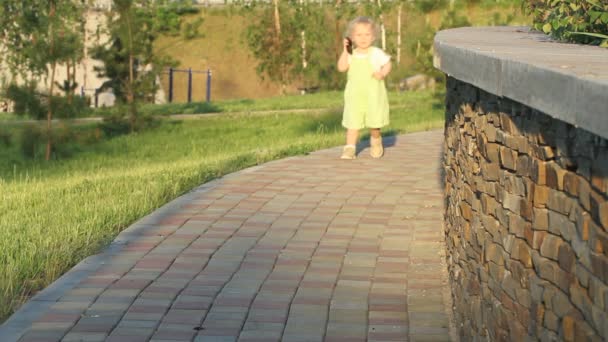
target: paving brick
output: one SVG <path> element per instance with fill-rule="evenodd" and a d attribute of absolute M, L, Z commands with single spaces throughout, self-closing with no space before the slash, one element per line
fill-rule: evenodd
<path fill-rule="evenodd" d="M 350 338 L 350 340 L 361 340 L 366 338 L 368 329 L 367 324 L 355 323 L 329 322 L 326 329 L 326 337 L 330 339 L 345 338 Z"/>
<path fill-rule="evenodd" d="M 49 312 L 37 319 L 36 323 L 62 323 L 73 324 L 82 317 L 80 313 L 71 313 L 53 312 Z"/>
<path fill-rule="evenodd" d="M 332 307 L 329 311 L 329 322 L 334 323 L 347 323 L 363 325 L 367 325 L 367 318 L 368 314 L 367 310 L 361 309 L 357 310 L 343 309 L 334 308 Z"/>
<path fill-rule="evenodd" d="M 123 320 L 145 321 L 150 321 L 159 322 L 162 318 L 164 315 L 164 311 L 160 312 L 154 312 L 150 313 L 146 312 L 132 312 L 128 311 L 123 317 Z"/>
<path fill-rule="evenodd" d="M 382 325 L 386 324 L 393 325 L 404 325 L 408 324 L 408 316 L 407 311 L 403 310 L 399 311 L 376 311 L 370 310 L 368 314 L 369 316 L 368 321 L 370 325 Z"/>
<path fill-rule="evenodd" d="M 247 322 L 272 323 L 278 323 L 285 324 L 287 320 L 288 312 L 286 309 L 261 309 L 255 308 L 250 311 L 247 318 Z"/>
<path fill-rule="evenodd" d="M 104 333 L 86 332 L 70 332 L 63 337 L 62 342 L 102 342 L 106 340 L 108 335 Z"/>
<path fill-rule="evenodd" d="M 60 342 L 65 333 L 65 331 L 27 331 L 19 340 L 19 342 Z"/>
<path fill-rule="evenodd" d="M 153 334 L 155 330 L 150 328 L 117 328 L 107 337 L 106 342 L 145 342 L 149 341 Z"/>
<path fill-rule="evenodd" d="M 409 330 L 407 325 L 369 325 L 368 330 L 368 339 L 372 339 L 393 340 L 398 339 L 404 341 L 408 339 L 408 332 Z"/>
<path fill-rule="evenodd" d="M 162 323 L 188 324 L 193 325 L 198 325 L 203 319 L 207 315 L 207 310 L 194 310 L 174 309 L 172 308 L 166 313 L 162 319 Z"/>
<path fill-rule="evenodd" d="M 184 325 L 182 326 L 161 326 L 157 329 L 152 337 L 152 340 L 159 340 L 182 341 L 190 341 L 193 339 L 197 332 L 192 326 Z"/>

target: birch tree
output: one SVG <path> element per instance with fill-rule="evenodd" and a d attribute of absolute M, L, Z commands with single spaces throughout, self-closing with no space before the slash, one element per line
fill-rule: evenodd
<path fill-rule="evenodd" d="M 398 7 L 397 20 L 397 58 L 396 56 L 397 65 L 399 65 L 401 60 L 401 37 L 402 17 L 402 10 L 403 4 L 399 3 Z"/>
<path fill-rule="evenodd" d="M 254 3 L 250 6 L 242 7 L 243 12 L 250 21 L 245 33 L 245 38 L 250 51 L 258 61 L 256 72 L 263 78 L 268 78 L 281 84 L 281 93 L 286 93 L 287 84 L 292 80 L 290 71 L 298 58 L 296 53 L 300 50 L 300 35 L 296 36 L 292 33 L 297 31 L 291 16 L 285 14 L 290 9 L 285 1 L 273 0 L 272 3 Z"/>
<path fill-rule="evenodd" d="M 301 47 L 302 55 L 301 53 L 302 59 L 302 69 L 306 69 L 307 68 L 306 49 L 306 27 L 304 27 L 301 31 Z M 300 5 L 299 7 L 301 12 L 303 11 L 303 7 L 304 3 L 307 0 L 299 0 Z"/>
<path fill-rule="evenodd" d="M 335 69 L 336 53 L 332 47 L 335 43 L 331 30 L 327 31 L 327 24 L 331 22 L 333 2 L 324 5 L 316 1 L 300 0 L 275 0 L 271 2 L 262 2 L 244 3 L 239 9 L 249 23 L 246 29 L 245 40 L 253 57 L 257 60 L 256 71 L 260 77 L 267 78 L 280 84 L 282 93 L 286 93 L 288 85 L 294 85 L 301 88 L 324 87 L 335 87 L 337 80 Z"/>
<path fill-rule="evenodd" d="M 382 5 L 381 0 L 377 0 L 377 3 L 379 11 L 379 19 L 381 34 L 381 38 L 382 50 L 386 50 L 386 30 L 385 28 L 383 14 L 382 9 Z"/>

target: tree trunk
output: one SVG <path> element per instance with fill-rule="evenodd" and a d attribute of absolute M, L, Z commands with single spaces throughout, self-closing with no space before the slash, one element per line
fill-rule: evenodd
<path fill-rule="evenodd" d="M 397 21 L 398 19 L 397 26 L 397 63 L 399 66 L 401 59 L 401 28 L 402 20 L 401 22 L 402 10 L 402 4 L 398 4 L 398 10 Z"/>
<path fill-rule="evenodd" d="M 386 50 L 386 38 L 384 22 L 383 18 L 383 14 L 381 13 L 379 16 L 380 21 L 381 37 L 382 49 L 385 50 Z M 379 8 L 381 12 L 382 10 L 381 0 L 376 0 Z"/>
<path fill-rule="evenodd" d="M 50 55 L 53 57 L 53 61 L 51 65 L 51 74 L 49 92 L 48 102 L 47 119 L 47 143 L 46 147 L 45 160 L 48 161 L 50 160 L 52 147 L 52 129 L 53 107 L 53 103 L 52 103 L 55 79 L 56 63 L 54 59 L 55 40 L 54 33 L 53 21 L 55 16 L 56 8 L 56 2 L 52 0 L 48 2 L 50 6 L 49 13 L 50 23 L 49 27 L 50 45 Z"/>
<path fill-rule="evenodd" d="M 301 53 L 302 63 L 302 68 L 305 69 L 307 68 L 306 51 L 306 32 L 307 31 L 303 30 L 301 32 L 301 49 L 302 55 Z M 302 8 L 303 2 L 305 0 L 300 0 L 301 11 L 302 10 L 303 12 L 303 6 Z"/>
<path fill-rule="evenodd" d="M 280 21 L 279 4 L 279 0 L 273 0 L 274 6 L 274 19 L 275 31 L 277 42 L 278 43 L 280 39 L 281 31 Z"/>
<path fill-rule="evenodd" d="M 53 106 L 52 99 L 53 101 L 54 83 L 56 67 L 56 62 L 53 61 L 51 65 L 51 82 L 49 92 L 48 104 L 47 117 L 47 143 L 46 147 L 45 160 L 50 160 L 52 147 L 52 126 L 53 110 Z M 51 46 L 55 45 L 51 41 Z"/>
<path fill-rule="evenodd" d="M 66 87 L 65 91 L 66 91 L 67 104 L 72 104 L 73 97 L 72 94 L 72 79 L 71 70 L 72 72 L 71 66 L 71 62 L 69 59 L 66 63 L 66 73 L 67 71 L 66 80 L 65 87 Z"/>
<path fill-rule="evenodd" d="M 383 23 L 381 25 L 382 46 L 382 50 L 386 50 L 386 31 L 384 23 Z M 383 22 L 382 15 L 381 14 L 380 18 L 382 22 Z"/>
<path fill-rule="evenodd" d="M 301 32 L 301 36 L 302 44 L 301 42 L 302 54 L 302 65 L 303 69 L 306 69 L 307 68 L 306 49 L 306 32 L 307 31 L 303 30 Z"/>
<path fill-rule="evenodd" d="M 76 89 L 76 69 L 77 63 L 76 59 L 73 59 L 72 62 L 72 81 L 70 95 L 73 99 L 74 93 L 74 92 Z"/>
<path fill-rule="evenodd" d="M 89 14 L 88 10 L 84 10 L 83 29 L 83 57 L 82 61 L 83 71 L 83 82 L 82 87 L 86 89 L 87 85 L 87 77 L 88 71 L 87 72 L 88 51 L 87 45 L 88 37 L 88 32 L 86 26 L 87 19 Z"/>
<path fill-rule="evenodd" d="M 335 60 L 337 61 L 339 58 L 342 52 L 342 46 L 343 46 L 342 42 L 343 40 L 340 27 L 340 22 L 338 12 L 342 2 L 341 0 L 336 0 L 335 7 L 335 33 L 336 41 Z"/>
<path fill-rule="evenodd" d="M 274 12 L 274 27 L 275 35 L 274 39 L 275 51 L 278 51 L 279 54 L 283 54 L 284 52 L 281 47 L 281 27 L 280 23 L 279 0 L 273 0 Z M 284 95 L 286 92 L 286 69 L 284 65 L 279 66 L 280 71 L 281 95 Z"/>
<path fill-rule="evenodd" d="M 135 132 L 136 120 L 136 111 L 134 97 L 134 56 L 133 41 L 132 24 L 130 18 L 130 12 L 127 16 L 127 25 L 129 38 L 129 77 L 127 89 L 127 101 L 129 109 L 129 114 L 130 128 L 131 132 Z M 132 11 L 131 7 L 129 10 Z"/>

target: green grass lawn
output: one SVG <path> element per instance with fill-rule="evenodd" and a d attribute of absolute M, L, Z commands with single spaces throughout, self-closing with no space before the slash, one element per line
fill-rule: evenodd
<path fill-rule="evenodd" d="M 342 144 L 344 132 L 340 125 L 341 113 L 337 110 L 314 114 L 272 114 L 266 115 L 228 114 L 208 117 L 203 120 L 177 121 L 163 121 L 159 127 L 135 134 L 122 136 L 92 144 L 76 152 L 68 159 L 46 162 L 19 158 L 15 147 L 8 148 L 0 145 L 0 160 L 12 162 L 0 165 L 0 276 L 0 321 L 4 320 L 27 298 L 50 283 L 82 259 L 106 246 L 119 232 L 133 222 L 195 186 L 234 171 L 275 159 Z M 443 101 L 429 92 L 391 94 L 395 107 L 391 112 L 391 125 L 384 131 L 391 134 L 443 127 Z M 339 93 L 319 94 L 320 103 L 301 101 L 296 107 L 307 106 L 316 108 L 339 105 Z M 254 100 L 255 108 L 277 108 L 273 101 Z"/>
<path fill-rule="evenodd" d="M 329 91 L 302 95 L 290 95 L 273 97 L 262 99 L 239 99 L 215 101 L 211 102 L 171 103 L 159 105 L 146 104 L 141 107 L 141 112 L 145 114 L 163 116 L 178 114 L 232 113 L 239 112 L 250 112 L 284 110 L 297 109 L 340 109 L 343 103 L 343 91 Z M 408 105 L 410 95 L 404 96 L 404 93 L 396 92 L 389 92 L 389 97 L 390 103 L 393 108 L 397 108 Z M 95 109 L 81 115 L 83 117 L 103 117 L 117 110 L 118 109 L 114 107 Z M 0 122 L 5 121 L 11 121 L 27 119 L 10 113 L 0 113 Z"/>
<path fill-rule="evenodd" d="M 290 95 L 274 97 L 263 99 L 247 99 L 225 100 L 208 103 L 203 102 L 183 103 L 176 103 L 160 105 L 147 105 L 142 108 L 144 112 L 154 115 L 185 114 L 219 113 L 264 111 L 298 109 L 322 109 L 326 108 L 335 109 L 339 109 L 343 104 L 343 91 L 329 91 L 303 95 Z M 395 108 L 408 104 L 409 97 L 397 92 L 389 92 L 389 98 L 391 106 Z"/>
<path fill-rule="evenodd" d="M 19 119 L 19 117 L 11 113 L 0 112 L 0 122 L 5 121 L 10 121 Z"/>

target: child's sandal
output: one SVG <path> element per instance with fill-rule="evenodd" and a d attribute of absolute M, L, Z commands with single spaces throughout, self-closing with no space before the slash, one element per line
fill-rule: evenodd
<path fill-rule="evenodd" d="M 340 158 L 343 159 L 356 159 L 356 149 L 354 146 L 346 145 L 348 146 L 344 146 L 342 154 Z"/>
<path fill-rule="evenodd" d="M 383 150 L 382 137 L 376 138 L 371 137 L 370 142 L 370 154 L 372 158 L 381 158 L 383 155 Z"/>

